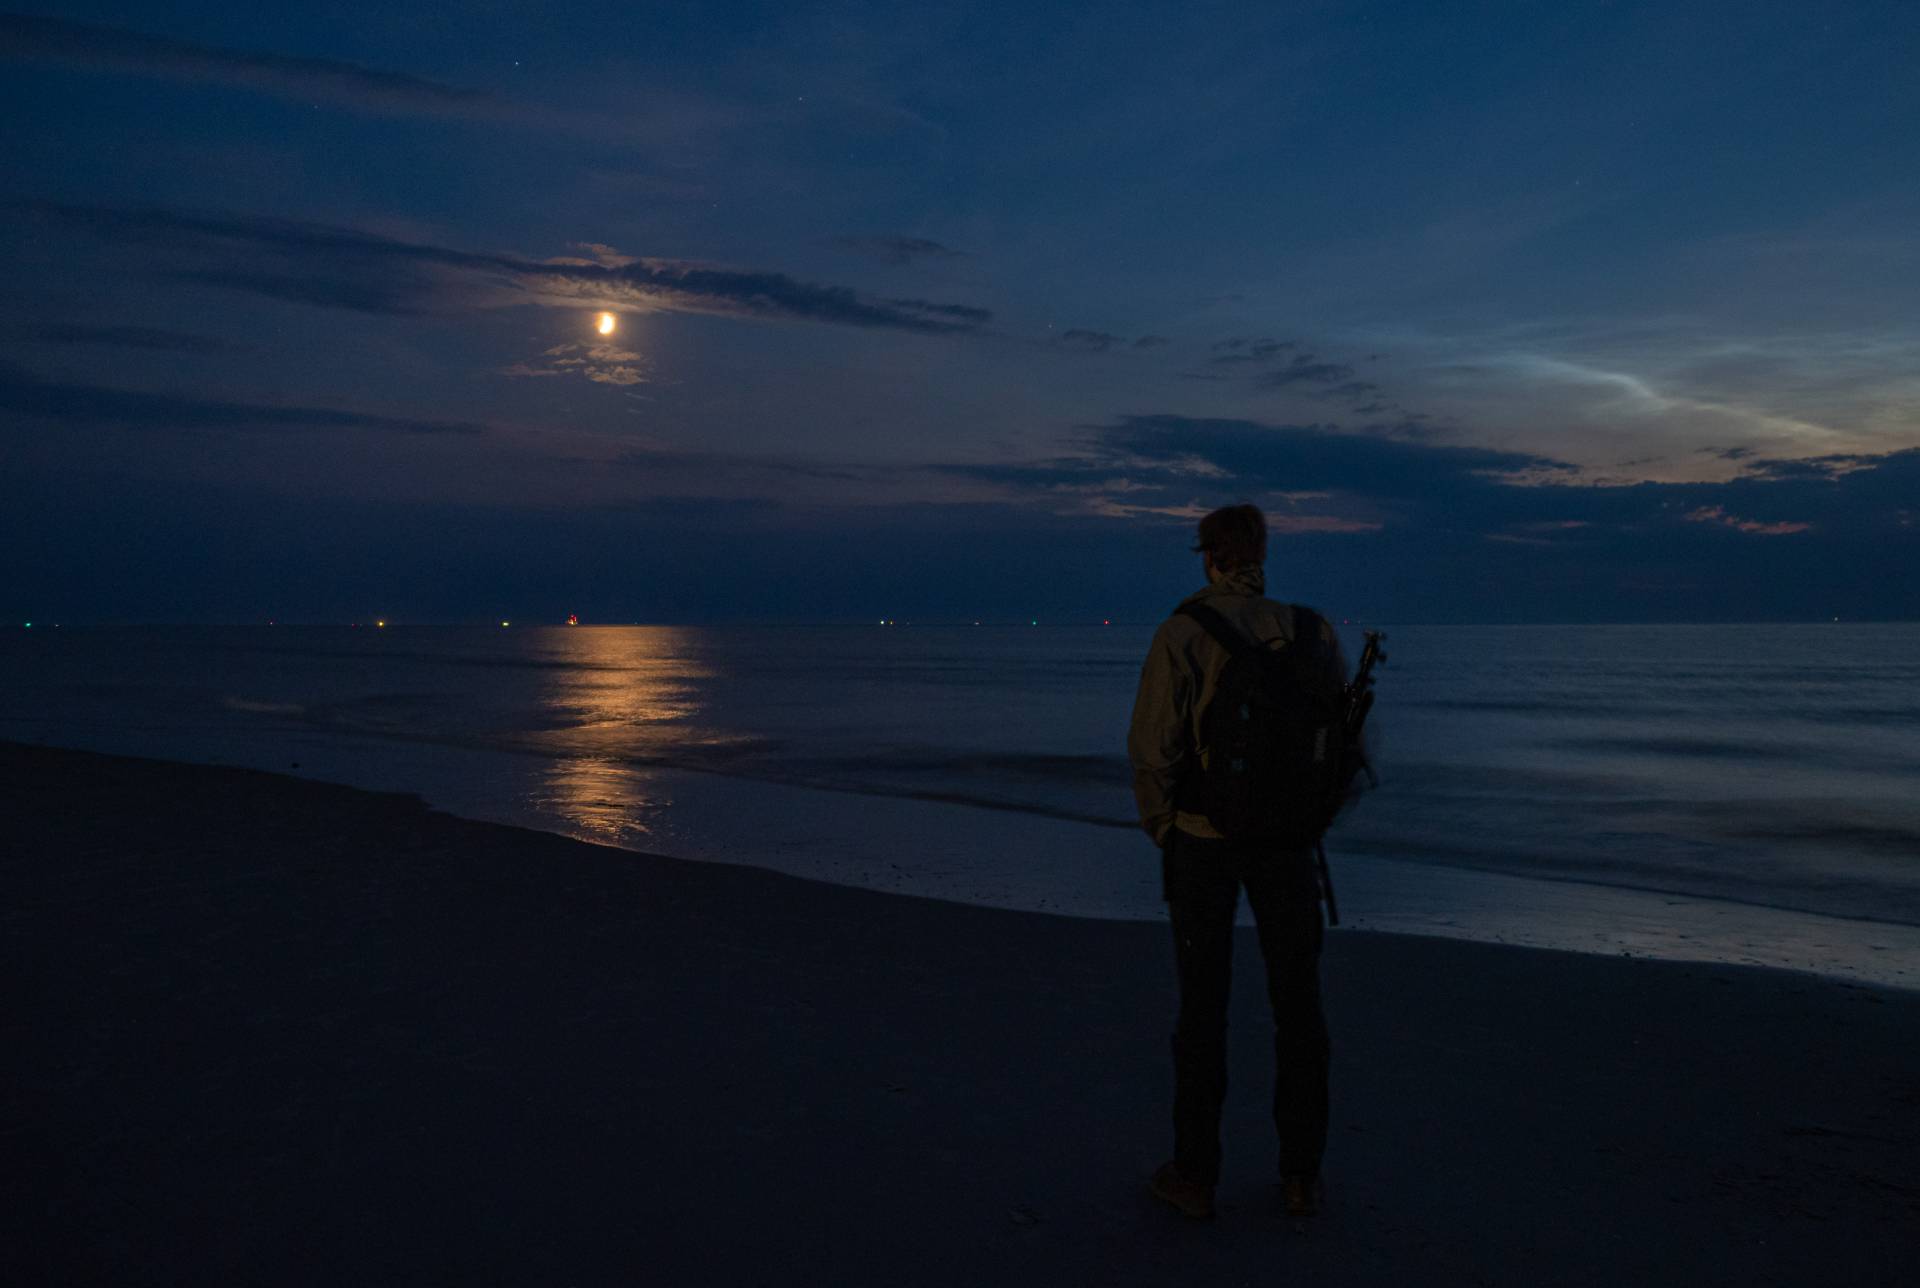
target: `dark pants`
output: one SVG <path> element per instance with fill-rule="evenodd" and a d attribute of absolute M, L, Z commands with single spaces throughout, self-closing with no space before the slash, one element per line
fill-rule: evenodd
<path fill-rule="evenodd" d="M 1164 894 L 1170 908 L 1180 992 L 1180 1010 L 1172 1045 L 1175 1073 L 1175 1162 L 1186 1177 L 1209 1186 L 1217 1183 L 1221 1161 L 1220 1124 L 1227 1084 L 1226 1035 L 1238 887 L 1245 885 L 1258 928 L 1273 1018 L 1276 1071 L 1273 1106 L 1282 1175 L 1318 1175 L 1327 1135 L 1329 1043 L 1319 990 L 1319 960 L 1323 935 L 1312 852 L 1278 849 L 1255 842 L 1198 838 L 1174 829 L 1163 851 Z"/>

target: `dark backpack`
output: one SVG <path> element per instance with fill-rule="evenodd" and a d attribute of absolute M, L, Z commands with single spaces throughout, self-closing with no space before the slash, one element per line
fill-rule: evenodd
<path fill-rule="evenodd" d="M 1182 785 L 1181 808 L 1202 814 L 1225 837 L 1267 839 L 1302 847 L 1316 843 L 1333 819 L 1357 764 L 1356 749 L 1348 745 L 1344 684 L 1322 630 L 1322 619 L 1311 610 L 1294 606 L 1294 638 L 1277 650 L 1246 639 L 1217 611 L 1202 603 L 1188 603 L 1177 610 L 1196 621 L 1231 654 L 1199 723 L 1207 754 L 1205 766 L 1196 765 Z"/>

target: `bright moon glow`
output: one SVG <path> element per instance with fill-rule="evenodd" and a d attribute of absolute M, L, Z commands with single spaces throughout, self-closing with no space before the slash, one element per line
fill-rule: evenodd
<path fill-rule="evenodd" d="M 615 315 L 610 312 L 602 312 L 598 315 L 597 324 L 597 330 L 602 336 L 610 335 L 614 332 L 616 325 Z"/>

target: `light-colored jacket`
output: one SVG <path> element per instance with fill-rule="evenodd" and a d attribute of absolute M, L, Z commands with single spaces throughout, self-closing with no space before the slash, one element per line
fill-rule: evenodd
<path fill-rule="evenodd" d="M 1231 655 L 1194 619 L 1178 611 L 1157 629 L 1142 669 L 1127 743 L 1140 824 L 1161 845 L 1172 827 L 1201 838 L 1221 836 L 1204 815 L 1178 809 L 1175 799 L 1184 775 L 1207 764 L 1201 719 Z M 1283 647 L 1295 638 L 1295 606 L 1265 598 L 1264 570 L 1256 565 L 1229 573 L 1181 602 L 1203 602 L 1221 614 L 1240 634 L 1273 648 Z M 1319 623 L 1340 683 L 1347 682 L 1346 666 L 1330 623 Z"/>

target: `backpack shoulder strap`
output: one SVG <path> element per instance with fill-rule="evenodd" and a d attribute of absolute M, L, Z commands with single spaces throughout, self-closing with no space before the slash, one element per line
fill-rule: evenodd
<path fill-rule="evenodd" d="M 1183 603 L 1177 610 L 1177 614 L 1188 616 L 1202 626 L 1211 637 L 1225 648 L 1231 656 L 1238 656 L 1258 647 L 1238 633 L 1222 614 L 1207 604 L 1196 602 Z"/>
<path fill-rule="evenodd" d="M 1316 647 L 1322 643 L 1321 634 L 1326 620 L 1312 608 L 1304 605 L 1294 604 L 1289 605 L 1292 617 L 1294 641 L 1308 643 Z"/>

